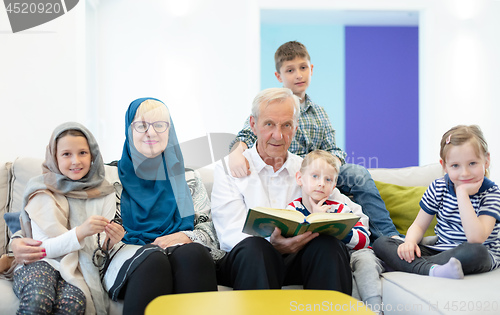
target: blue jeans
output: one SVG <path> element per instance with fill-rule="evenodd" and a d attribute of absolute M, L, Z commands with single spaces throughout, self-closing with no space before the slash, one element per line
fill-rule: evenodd
<path fill-rule="evenodd" d="M 372 242 L 381 236 L 389 236 L 400 235 L 393 223 L 377 188 L 367 169 L 359 165 L 351 164 L 345 164 L 341 166 L 337 184 L 337 188 L 345 195 L 352 195 L 355 202 L 359 204 L 362 208 L 363 213 L 369 217 L 369 227 L 371 234 L 370 238 Z"/>

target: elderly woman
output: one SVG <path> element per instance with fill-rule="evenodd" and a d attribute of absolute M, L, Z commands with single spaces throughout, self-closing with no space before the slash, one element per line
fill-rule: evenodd
<path fill-rule="evenodd" d="M 217 251 L 217 242 L 210 217 L 206 192 L 201 184 L 195 187 L 195 194 L 202 195 L 202 203 L 197 202 L 197 206 L 204 206 L 205 213 L 196 217 L 192 197 L 186 179 L 186 173 L 174 126 L 167 107 L 161 101 L 149 98 L 135 100 L 131 103 L 126 114 L 126 138 L 121 159 L 118 163 L 119 176 L 123 187 L 121 198 L 121 213 L 124 227 L 126 231 L 123 241 L 126 245 L 113 256 L 104 280 L 104 284 L 113 300 L 124 299 L 124 314 L 135 314 L 142 313 L 149 302 L 158 296 L 168 294 L 217 290 L 215 267 L 209 247 Z M 193 173 L 188 171 L 188 177 L 197 181 Z"/>

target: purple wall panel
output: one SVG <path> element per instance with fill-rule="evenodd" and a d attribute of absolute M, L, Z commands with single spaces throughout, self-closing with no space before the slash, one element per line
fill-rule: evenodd
<path fill-rule="evenodd" d="M 345 27 L 346 67 L 346 151 L 348 155 L 347 163 L 360 164 L 368 168 L 372 167 L 401 167 L 418 165 L 418 27 Z"/>

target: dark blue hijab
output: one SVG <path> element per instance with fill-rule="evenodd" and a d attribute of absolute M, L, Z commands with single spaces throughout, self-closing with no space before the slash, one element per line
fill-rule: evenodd
<path fill-rule="evenodd" d="M 127 110 L 125 120 L 125 130 L 126 138 L 121 159 L 118 163 L 118 168 L 120 180 L 123 186 L 123 191 L 121 197 L 121 213 L 124 227 L 127 232 L 123 239 L 123 243 L 143 245 L 151 243 L 158 237 L 168 235 L 179 231 L 194 230 L 194 209 L 191 195 L 185 179 L 185 172 L 183 159 L 172 119 L 170 117 L 169 137 L 166 149 L 159 156 L 152 158 L 148 158 L 138 152 L 133 143 L 132 130 L 131 124 L 140 105 L 147 100 L 162 101 L 152 98 L 141 98 L 132 102 Z"/>

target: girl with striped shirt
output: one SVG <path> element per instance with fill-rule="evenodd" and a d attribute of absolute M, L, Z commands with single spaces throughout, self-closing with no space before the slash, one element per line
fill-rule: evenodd
<path fill-rule="evenodd" d="M 444 134 L 441 141 L 440 162 L 447 175 L 432 183 L 424 194 L 420 203 L 421 209 L 415 220 L 409 229 L 404 242 L 396 239 L 382 238 L 374 242 L 374 250 L 379 257 L 396 270 L 438 277 L 460 279 L 469 274 L 486 272 L 500 266 L 500 191 L 497 185 L 487 178 L 490 161 L 490 155 L 487 144 L 479 127 L 474 125 L 470 126 L 459 125 L 451 129 Z M 419 244 L 434 216 L 438 216 L 435 231 L 438 240 L 431 247 Z"/>

